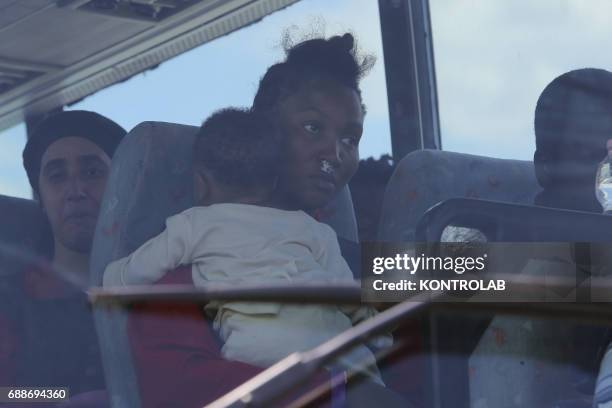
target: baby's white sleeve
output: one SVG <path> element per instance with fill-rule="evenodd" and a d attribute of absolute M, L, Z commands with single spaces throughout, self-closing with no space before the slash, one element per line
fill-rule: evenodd
<path fill-rule="evenodd" d="M 344 257 L 342 256 L 337 236 L 333 229 L 327 225 L 321 224 L 319 229 L 320 245 L 319 250 L 320 252 L 317 257 L 320 264 L 329 275 L 330 280 L 342 280 L 347 281 L 354 280 L 353 274 Z"/>
<path fill-rule="evenodd" d="M 127 257 L 114 261 L 107 266 L 104 273 L 103 282 L 104 287 L 150 284 L 162 278 L 166 273 L 182 264 L 191 263 L 191 255 L 192 229 L 190 219 L 182 213 L 166 219 L 166 228 L 161 234 L 149 240 Z"/>

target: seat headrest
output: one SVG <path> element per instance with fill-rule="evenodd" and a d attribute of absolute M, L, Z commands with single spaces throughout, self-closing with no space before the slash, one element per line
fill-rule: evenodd
<path fill-rule="evenodd" d="M 91 262 L 91 285 L 101 285 L 104 268 L 111 261 L 128 255 L 149 239 L 163 231 L 166 218 L 193 206 L 192 148 L 197 127 L 159 122 L 144 122 L 133 128 L 123 140 L 115 152 L 105 193 L 102 202 L 95 236 Z"/>
<path fill-rule="evenodd" d="M 395 242 L 414 242 L 415 227 L 424 212 L 439 202 L 451 198 L 477 198 L 523 204 L 532 204 L 535 196 L 540 189 L 535 176 L 532 162 L 526 161 L 499 159 L 437 150 L 419 150 L 406 155 L 399 163 L 387 186 L 384 198 L 378 237 L 380 241 Z"/>
<path fill-rule="evenodd" d="M 41 240 L 47 224 L 41 209 L 36 201 L 0 195 L 0 223 L 2 226 L 0 229 L 0 276 L 20 272 L 28 262 L 28 253 L 37 257 L 42 255 L 35 252 L 37 245 Z"/>

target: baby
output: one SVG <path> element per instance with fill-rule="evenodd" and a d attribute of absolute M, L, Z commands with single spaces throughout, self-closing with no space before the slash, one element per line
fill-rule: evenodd
<path fill-rule="evenodd" d="M 206 286 L 209 282 L 238 284 L 245 283 L 351 281 L 354 275 L 341 255 L 335 232 L 327 225 L 320 223 L 304 212 L 282 210 L 282 203 L 273 203 L 272 199 L 282 155 L 280 138 L 276 129 L 267 118 L 249 111 L 231 108 L 217 112 L 207 119 L 198 132 L 194 148 L 195 188 L 197 206 L 167 219 L 165 232 L 147 242 L 129 256 L 109 264 L 104 275 L 104 286 L 115 286 L 149 284 L 159 280 L 166 272 L 179 266 L 191 264 L 193 281 L 196 286 Z M 371 307 L 215 301 L 208 304 L 204 310 L 214 318 L 214 327 L 223 342 L 222 353 L 225 358 L 264 367 L 271 365 L 293 352 L 310 349 L 348 329 L 355 323 L 373 316 L 377 312 Z M 338 359 L 338 369 L 362 372 L 377 382 L 381 382 L 374 356 L 367 346 L 358 346 Z M 372 341 L 375 348 L 388 347 L 391 342 L 390 338 L 380 337 Z"/>

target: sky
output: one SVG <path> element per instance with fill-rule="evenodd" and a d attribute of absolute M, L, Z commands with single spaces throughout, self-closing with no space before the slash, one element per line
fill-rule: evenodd
<path fill-rule="evenodd" d="M 430 0 L 442 143 L 444 149 L 493 157 L 531 160 L 534 151 L 533 113 L 539 92 L 555 77 L 569 70 L 588 66 L 612 69 L 612 1 L 601 0 Z M 154 120 L 199 125 L 207 115 L 225 106 L 250 106 L 259 79 L 267 67 L 283 57 L 279 42 L 285 29 L 290 28 L 297 38 L 324 22 L 325 35 L 330 35 L 351 31 L 356 35 L 362 49 L 378 56 L 378 61 L 371 73 L 362 81 L 362 94 L 368 109 L 360 151 L 362 158 L 379 156 L 390 151 L 388 111 L 377 0 L 301 0 L 296 4 L 266 17 L 262 21 L 185 53 L 123 83 L 109 87 L 68 108 L 93 110 L 110 117 L 128 129 L 145 120 Z M 29 197 L 30 191 L 21 163 L 21 152 L 26 139 L 23 124 L 0 133 L 0 194 Z"/>
<path fill-rule="evenodd" d="M 612 1 L 603 0 L 430 0 L 440 117 L 443 149 L 495 157 L 532 160 L 535 147 L 533 120 L 537 98 L 546 85 L 556 77 L 570 70 L 587 67 L 612 69 Z"/>

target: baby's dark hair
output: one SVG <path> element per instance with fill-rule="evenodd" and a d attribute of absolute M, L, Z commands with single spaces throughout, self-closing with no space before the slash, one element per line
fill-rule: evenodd
<path fill-rule="evenodd" d="M 359 87 L 359 80 L 368 73 L 374 65 L 375 57 L 371 55 L 360 56 L 354 37 L 347 33 L 341 36 L 335 36 L 328 39 L 318 38 L 307 40 L 294 45 L 290 42 L 288 34 L 285 36 L 284 45 L 286 56 L 285 61 L 272 65 L 261 79 L 253 104 L 253 109 L 259 111 L 270 111 L 275 109 L 284 98 L 298 91 L 300 87 L 309 82 L 319 80 L 330 80 L 355 90 L 361 101 L 361 93 Z M 362 108 L 365 114 L 365 108 L 362 103 Z"/>
<path fill-rule="evenodd" d="M 228 108 L 213 113 L 203 124 L 197 133 L 194 149 L 194 161 L 196 168 L 200 166 L 211 172 L 217 181 L 231 188 L 237 188 L 245 190 L 263 187 L 271 188 L 274 184 L 278 173 L 278 164 L 281 158 L 281 153 L 277 131 L 273 122 L 264 115 L 246 109 Z"/>

